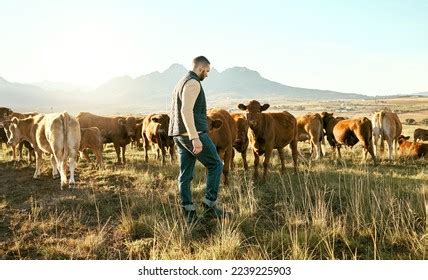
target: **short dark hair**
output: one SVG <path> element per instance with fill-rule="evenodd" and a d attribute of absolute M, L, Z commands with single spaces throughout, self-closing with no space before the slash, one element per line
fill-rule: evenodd
<path fill-rule="evenodd" d="M 199 56 L 193 59 L 193 63 L 194 65 L 205 64 L 210 64 L 209 60 L 204 56 Z"/>

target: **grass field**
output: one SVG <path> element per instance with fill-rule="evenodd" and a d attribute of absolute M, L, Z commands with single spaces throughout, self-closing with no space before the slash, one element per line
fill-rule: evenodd
<path fill-rule="evenodd" d="M 330 147 L 324 146 L 327 156 L 318 162 L 300 162 L 298 174 L 293 174 L 290 153 L 287 147 L 287 171 L 281 175 L 278 156 L 274 156 L 268 179 L 265 183 L 254 181 L 252 177 L 252 156 L 249 155 L 250 171 L 244 172 L 239 156 L 235 157 L 236 167 L 231 173 L 230 186 L 221 186 L 220 203 L 233 214 L 231 218 L 223 221 L 202 219 L 192 227 L 187 226 L 181 215 L 178 198 L 177 181 L 178 165 L 168 163 L 164 168 L 151 155 L 149 163 L 144 162 L 143 150 L 128 149 L 126 166 L 115 166 L 115 155 L 111 146 L 105 148 L 106 169 L 97 171 L 82 159 L 77 170 L 77 189 L 60 190 L 59 179 L 52 180 L 49 160 L 45 159 L 43 176 L 38 180 L 32 179 L 34 164 L 10 162 L 10 153 L 4 146 L 0 153 L 0 255 L 4 259 L 428 259 L 427 209 L 428 205 L 428 176 L 426 159 L 412 160 L 383 161 L 376 167 L 371 162 L 361 163 L 362 148 L 343 149 L 344 164 L 332 161 Z M 205 171 L 199 164 L 193 182 L 194 201 L 200 204 L 204 195 Z M 298 146 L 305 153 L 309 153 L 309 145 L 305 143 Z M 409 136 L 415 126 L 404 126 L 404 130 Z"/>

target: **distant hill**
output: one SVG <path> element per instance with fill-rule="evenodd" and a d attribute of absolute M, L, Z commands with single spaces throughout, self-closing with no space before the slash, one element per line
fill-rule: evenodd
<path fill-rule="evenodd" d="M 171 93 L 176 83 L 188 70 L 180 64 L 173 64 L 163 72 L 154 72 L 134 78 L 127 76 L 115 77 L 93 90 L 88 90 L 81 87 L 61 83 L 47 82 L 42 82 L 34 85 L 11 83 L 0 77 L 0 86 L 1 106 L 31 110 L 50 111 L 56 111 L 67 110 L 71 112 L 86 111 L 116 113 L 125 112 L 140 113 L 155 111 L 167 111 L 171 98 Z M 215 69 L 211 70 L 207 79 L 203 81 L 203 86 L 206 93 L 209 107 L 215 106 L 220 101 L 229 100 L 231 104 L 235 104 L 237 100 L 245 100 L 254 99 L 267 100 L 271 98 L 279 99 L 322 100 L 365 99 L 373 97 L 355 93 L 346 93 L 324 90 L 293 87 L 269 80 L 263 77 L 256 71 L 243 67 L 233 67 L 220 72 Z M 416 94 L 428 96 L 428 91 Z"/>

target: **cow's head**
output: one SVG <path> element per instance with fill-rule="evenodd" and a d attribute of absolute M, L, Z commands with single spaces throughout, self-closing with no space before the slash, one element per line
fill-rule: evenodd
<path fill-rule="evenodd" d="M 10 118 L 10 115 L 14 112 L 10 109 L 5 107 L 0 107 L 0 123 L 5 123 L 3 122 Z"/>
<path fill-rule="evenodd" d="M 234 119 L 236 125 L 237 131 L 237 135 L 235 140 L 233 144 L 233 147 L 237 150 L 241 152 L 248 146 L 248 129 L 249 127 L 248 122 L 244 116 L 240 114 L 235 114 Z"/>
<path fill-rule="evenodd" d="M 401 145 L 406 142 L 406 141 L 410 139 L 410 136 L 407 136 L 401 135 L 397 138 L 399 145 Z"/>
<path fill-rule="evenodd" d="M 150 123 L 156 127 L 156 133 L 161 136 L 166 137 L 168 133 L 169 124 L 170 120 L 169 116 L 166 114 L 157 114 L 150 116 Z"/>
<path fill-rule="evenodd" d="M 18 118 L 14 117 L 10 120 L 12 121 L 5 121 L 4 124 L 4 129 L 8 138 L 8 145 L 17 145 L 22 139 L 22 135 L 21 131 L 19 127 L 20 120 Z"/>
<path fill-rule="evenodd" d="M 268 104 L 261 105 L 258 101 L 254 100 L 251 100 L 248 105 L 240 104 L 238 106 L 239 109 L 247 112 L 246 114 L 246 118 L 250 127 L 252 128 L 256 128 L 260 124 L 262 117 L 262 112 L 266 110 L 271 106 Z"/>
<path fill-rule="evenodd" d="M 134 137 L 136 134 L 136 121 L 135 117 L 122 117 L 118 119 L 118 123 L 119 125 L 124 127 L 126 131 L 128 137 Z"/>
<path fill-rule="evenodd" d="M 326 129 L 328 124 L 330 121 L 330 120 L 334 118 L 333 115 L 333 113 L 323 112 L 321 114 L 323 126 L 324 129 Z"/>

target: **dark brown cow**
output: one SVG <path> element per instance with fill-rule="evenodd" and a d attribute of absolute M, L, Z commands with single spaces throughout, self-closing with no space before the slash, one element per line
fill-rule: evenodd
<path fill-rule="evenodd" d="M 428 139 L 428 130 L 419 128 L 416 128 L 414 132 L 414 141 L 417 142 L 420 140 L 423 141 L 427 141 Z"/>
<path fill-rule="evenodd" d="M 305 115 L 297 118 L 298 136 L 298 141 L 303 141 L 310 140 L 311 146 L 311 152 L 312 158 L 315 154 L 315 160 L 319 160 L 322 156 L 321 143 L 324 136 L 323 129 L 323 125 L 321 116 L 317 113 L 309 113 Z"/>
<path fill-rule="evenodd" d="M 336 140 L 334 139 L 333 130 L 334 126 L 341 120 L 345 120 L 345 118 L 343 117 L 333 117 L 333 113 L 322 112 L 321 115 L 323 123 L 324 132 L 327 137 L 328 142 L 334 151 L 336 144 Z"/>
<path fill-rule="evenodd" d="M 145 117 L 137 117 L 136 120 L 136 133 L 134 137 L 132 137 L 132 139 L 131 146 L 134 147 L 139 148 L 141 145 L 141 141 L 143 137 L 142 134 L 142 129 L 144 118 Z"/>
<path fill-rule="evenodd" d="M 233 144 L 236 138 L 236 125 L 234 120 L 228 112 L 224 110 L 220 109 L 210 109 L 207 114 L 209 133 L 209 135 L 216 147 L 218 153 L 220 157 L 224 162 L 223 170 L 224 180 L 225 185 L 228 185 L 228 176 L 230 167 L 233 160 Z"/>
<path fill-rule="evenodd" d="M 97 166 L 101 169 L 103 168 L 103 158 L 102 154 L 103 148 L 103 143 L 104 141 L 101 135 L 101 131 L 96 127 L 91 127 L 89 128 L 81 128 L 81 138 L 79 150 L 81 154 L 85 157 L 85 159 L 89 162 L 91 161 L 88 154 L 87 149 L 91 150 L 94 154 L 97 162 Z"/>
<path fill-rule="evenodd" d="M 232 113 L 231 115 L 235 122 L 237 131 L 236 132 L 236 138 L 234 142 L 233 141 L 233 146 L 237 152 L 241 153 L 241 154 L 244 167 L 245 170 L 248 170 L 248 166 L 246 157 L 247 153 L 247 149 L 249 144 L 248 135 L 248 131 L 249 127 L 248 122 L 244 115 L 240 113 Z M 231 168 L 233 168 L 233 159 L 232 157 L 231 164 Z"/>
<path fill-rule="evenodd" d="M 339 158 L 341 157 L 340 149 L 342 144 L 351 147 L 352 147 L 360 141 L 365 149 L 364 154 L 364 159 L 368 158 L 366 157 L 369 152 L 375 164 L 378 164 L 373 150 L 372 127 L 371 121 L 367 117 L 353 119 L 349 119 L 339 120 L 333 117 L 333 114 L 322 112 L 323 119 L 323 123 L 328 129 L 327 134 L 330 145 L 337 150 Z M 332 128 L 332 135 L 330 134 Z"/>
<path fill-rule="evenodd" d="M 249 143 L 253 151 L 254 157 L 254 177 L 258 178 L 258 170 L 259 158 L 261 155 L 265 155 L 263 166 L 264 167 L 263 180 L 267 179 L 266 178 L 268 168 L 273 149 L 277 149 L 281 163 L 281 170 L 285 172 L 285 155 L 283 149 L 285 146 L 290 145 L 294 166 L 295 173 L 297 170 L 297 159 L 298 155 L 297 144 L 297 125 L 296 118 L 288 112 L 276 113 L 262 113 L 271 106 L 268 104 L 261 105 L 257 100 L 251 100 L 248 105 L 240 104 L 239 103 L 238 108 L 247 112 L 246 117 L 250 128 L 248 131 Z"/>
<path fill-rule="evenodd" d="M 165 163 L 166 149 L 169 149 L 170 158 L 172 164 L 174 162 L 175 156 L 174 142 L 172 137 L 168 136 L 169 121 L 170 119 L 167 114 L 151 114 L 146 117 L 143 122 L 142 130 L 143 142 L 145 153 L 145 157 L 146 163 L 148 160 L 148 151 L 151 146 L 155 144 L 157 154 L 156 159 L 160 159 L 160 151 L 162 154 L 161 162 L 163 166 Z"/>
<path fill-rule="evenodd" d="M 0 107 L 0 124 L 4 123 L 3 122 L 3 121 L 8 120 L 12 117 L 9 116 L 14 112 L 9 108 L 3 107 Z"/>
<path fill-rule="evenodd" d="M 113 143 L 117 156 L 117 164 L 126 163 L 125 153 L 126 149 L 126 145 L 131 142 L 131 138 L 136 135 L 136 121 L 135 117 L 105 117 L 96 115 L 86 112 L 82 112 L 78 114 L 77 119 L 79 121 L 81 128 L 97 127 L 100 131 L 103 138 L 103 143 Z M 120 156 L 122 150 L 122 161 Z"/>
<path fill-rule="evenodd" d="M 407 141 L 411 137 L 409 136 L 405 137 L 407 136 L 400 135 L 398 138 L 399 148 L 399 153 L 400 157 L 409 158 L 420 158 L 425 156 L 428 155 L 428 144 L 424 143 L 420 143 Z"/>

